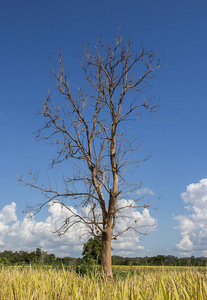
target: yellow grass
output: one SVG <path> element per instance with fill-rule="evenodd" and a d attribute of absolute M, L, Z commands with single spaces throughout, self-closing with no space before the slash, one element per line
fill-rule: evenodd
<path fill-rule="evenodd" d="M 198 299 L 202 300 L 207 299 L 207 283 L 206 268 L 167 268 L 153 267 L 115 268 L 115 278 L 113 282 L 108 282 L 102 279 L 98 274 L 95 276 L 80 276 L 73 271 L 57 270 L 50 268 L 46 269 L 22 268 L 15 267 L 13 268 L 0 268 L 0 300 L 25 299 L 25 300 L 38 299 L 42 300 L 47 299 L 77 299 L 118 300 L 130 299 L 132 300 L 143 299 L 147 300 L 174 299 L 187 299 L 191 300 Z"/>

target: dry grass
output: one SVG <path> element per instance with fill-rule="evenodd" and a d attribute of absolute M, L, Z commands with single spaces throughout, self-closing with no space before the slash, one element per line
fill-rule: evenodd
<path fill-rule="evenodd" d="M 116 275 L 113 282 L 108 282 L 100 278 L 99 273 L 92 277 L 88 276 L 82 277 L 72 271 L 38 268 L 40 269 L 15 267 L 13 268 L 4 268 L 0 269 L 0 299 L 10 300 L 15 299 L 21 300 L 41 299 L 39 300 L 54 299 L 85 299 L 89 300 L 102 299 L 110 300 L 139 299 L 151 300 L 162 299 L 187 299 L 192 300 L 196 299 L 207 300 L 207 283 L 206 268 L 159 268 L 137 267 L 129 269 L 125 268 L 115 270 Z M 123 271 L 125 271 L 125 276 L 123 276 Z"/>

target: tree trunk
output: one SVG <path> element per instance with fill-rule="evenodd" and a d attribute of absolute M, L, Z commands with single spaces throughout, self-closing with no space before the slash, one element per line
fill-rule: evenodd
<path fill-rule="evenodd" d="M 111 244 L 112 234 L 112 230 L 111 228 L 102 233 L 102 252 L 101 265 L 101 269 L 106 278 L 110 280 L 113 279 L 112 269 L 111 258 Z"/>

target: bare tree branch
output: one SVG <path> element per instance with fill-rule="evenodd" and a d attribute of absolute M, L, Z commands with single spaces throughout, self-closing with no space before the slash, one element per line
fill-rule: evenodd
<path fill-rule="evenodd" d="M 62 52 L 58 52 L 58 66 L 57 71 L 51 63 L 50 73 L 55 83 L 54 88 L 61 98 L 55 102 L 50 93 L 47 94 L 42 109 L 39 113 L 44 117 L 45 125 L 36 132 L 37 140 L 47 140 L 57 147 L 56 155 L 52 160 L 51 166 L 61 163 L 72 163 L 74 167 L 74 174 L 63 178 L 63 191 L 59 192 L 57 188 L 53 189 L 50 182 L 49 186 L 38 184 L 36 175 L 31 173 L 32 180 L 28 182 L 19 177 L 19 181 L 25 185 L 40 191 L 45 198 L 44 202 L 29 208 L 37 213 L 48 203 L 57 203 L 66 209 L 71 216 L 66 217 L 62 225 L 55 230 L 59 234 L 64 234 L 74 226 L 81 223 L 87 226 L 92 235 L 102 234 L 102 268 L 109 278 L 111 276 L 110 263 L 111 240 L 116 238 L 121 234 L 131 229 L 138 233 L 140 226 L 129 226 L 119 233 L 114 235 L 118 213 L 125 208 L 136 207 L 130 205 L 123 207 L 118 207 L 116 203 L 125 190 L 129 192 L 132 185 L 128 183 L 125 176 L 128 169 L 139 164 L 141 160 L 130 160 L 131 153 L 139 149 L 140 145 L 134 145 L 125 130 L 123 124 L 132 119 L 137 120 L 141 109 L 145 109 L 151 113 L 156 114 L 160 104 L 154 98 L 146 99 L 146 89 L 151 86 L 151 82 L 155 77 L 156 73 L 163 67 L 156 51 L 147 51 L 142 47 L 140 53 L 133 55 L 131 51 L 132 40 L 125 43 L 117 32 L 114 43 L 105 45 L 101 37 L 96 43 L 93 51 L 87 46 L 82 47 L 84 51 L 80 65 L 84 74 L 85 84 L 75 92 L 69 81 L 69 74 L 65 72 Z M 72 209 L 68 204 L 74 202 L 78 205 L 91 207 L 87 216 Z M 150 207 L 151 203 L 136 206 L 137 207 Z M 134 203 L 141 201 L 144 199 L 135 199 Z M 141 161 L 144 161 L 150 157 L 148 156 Z"/>

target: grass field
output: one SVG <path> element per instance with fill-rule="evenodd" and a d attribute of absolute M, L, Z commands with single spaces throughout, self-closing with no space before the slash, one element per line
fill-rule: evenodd
<path fill-rule="evenodd" d="M 207 268 L 181 267 L 114 267 L 114 279 L 111 283 L 103 280 L 98 272 L 91 276 L 87 275 L 83 276 L 76 274 L 75 271 L 62 269 L 22 267 L 6 267 L 0 269 L 0 300 L 25 299 L 25 300 L 38 299 L 42 300 L 47 299 L 60 299 L 64 300 L 71 299 L 101 299 L 111 300 L 138 299 L 152 300 L 161 299 L 187 299 L 191 300 L 202 299 L 207 299 Z"/>

